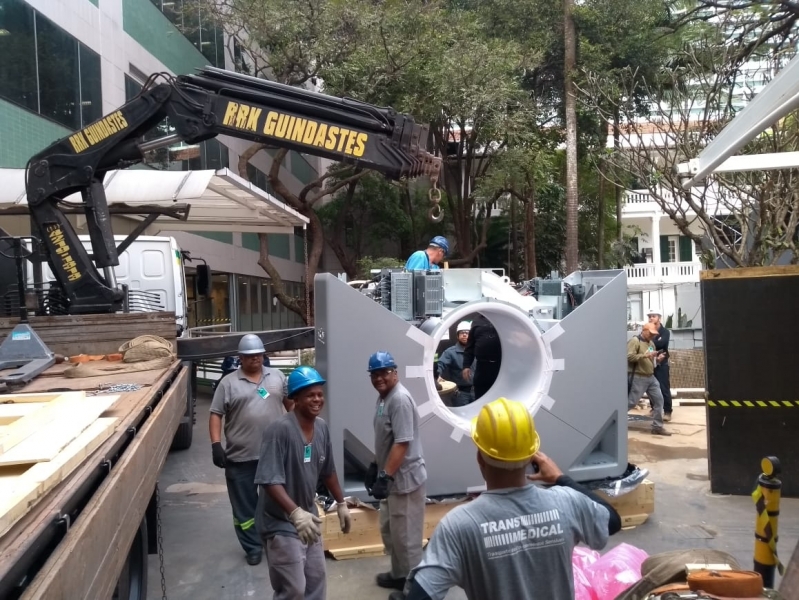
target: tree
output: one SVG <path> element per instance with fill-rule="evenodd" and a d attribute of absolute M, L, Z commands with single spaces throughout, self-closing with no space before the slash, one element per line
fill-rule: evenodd
<path fill-rule="evenodd" d="M 289 85 L 300 86 L 315 82 L 324 68 L 331 63 L 344 61 L 357 41 L 354 34 L 359 28 L 357 21 L 359 15 L 356 3 L 343 4 L 326 0 L 310 0 L 300 3 L 289 0 L 202 0 L 203 6 L 222 26 L 229 36 L 230 44 L 228 50 L 241 71 Z M 303 318 L 310 326 L 313 322 L 313 281 L 318 270 L 325 243 L 325 231 L 315 210 L 326 196 L 333 195 L 362 176 L 364 172 L 335 166 L 306 185 L 297 193 L 293 193 L 285 182 L 282 169 L 289 151 L 255 143 L 239 156 L 238 171 L 241 177 L 248 179 L 248 163 L 258 152 L 272 149 L 272 162 L 267 178 L 270 188 L 285 202 L 310 220 L 307 232 L 309 246 L 305 298 L 297 298 L 288 294 L 278 271 L 269 257 L 267 234 L 260 234 L 260 256 L 258 262 L 273 282 L 274 293 L 280 302 Z"/>
<path fill-rule="evenodd" d="M 749 266 L 771 264 L 790 250 L 796 263 L 797 230 L 799 226 L 799 188 L 796 170 L 736 173 L 710 176 L 702 185 L 685 190 L 676 169 L 677 165 L 697 156 L 704 146 L 730 121 L 746 100 L 736 91 L 751 85 L 741 68 L 742 49 L 748 46 L 750 37 L 737 35 L 739 20 L 731 21 L 728 13 L 719 17 L 712 27 L 699 27 L 687 32 L 689 42 L 671 55 L 672 67 L 661 69 L 654 78 L 647 79 L 631 69 L 618 72 L 611 79 L 603 74 L 587 73 L 580 98 L 589 108 L 605 114 L 617 110 L 622 117 L 622 149 L 610 153 L 606 159 L 616 168 L 629 171 L 654 201 L 701 250 L 703 261 L 709 267 L 718 258 L 730 266 Z M 743 149 L 744 154 L 799 149 L 799 123 L 795 114 L 774 126 Z M 639 117 L 630 101 L 634 89 L 643 88 L 650 99 L 651 113 L 646 121 Z M 785 58 L 768 47 L 760 47 L 762 59 L 779 62 Z M 609 89 L 622 91 L 610 97 Z"/>
<path fill-rule="evenodd" d="M 577 129 L 576 90 L 573 79 L 576 66 L 576 59 L 577 39 L 574 21 L 574 0 L 563 0 L 564 16 L 564 87 L 566 134 L 566 272 L 570 273 L 578 269 L 578 189 L 577 158 Z"/>
<path fill-rule="evenodd" d="M 407 3 L 381 3 L 374 22 L 359 37 L 362 46 L 346 62 L 325 71 L 325 89 L 336 95 L 349 95 L 370 103 L 388 105 L 431 123 L 434 148 L 445 159 L 441 181 L 445 193 L 443 201 L 452 219 L 456 257 L 449 262 L 453 265 L 470 265 L 485 246 L 493 204 L 501 194 L 501 190 L 482 190 L 484 195 L 476 192 L 492 161 L 508 147 L 530 120 L 531 104 L 521 85 L 520 72 L 534 61 L 535 53 L 517 42 L 491 35 L 477 12 L 461 6 L 454 8 L 435 2 L 411 2 Z"/>

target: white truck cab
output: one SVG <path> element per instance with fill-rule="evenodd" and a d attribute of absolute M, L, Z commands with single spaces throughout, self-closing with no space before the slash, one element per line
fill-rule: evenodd
<path fill-rule="evenodd" d="M 178 336 L 187 330 L 187 299 L 184 266 L 180 248 L 174 238 L 162 236 L 139 236 L 119 257 L 120 264 L 114 269 L 118 286 L 127 285 L 129 290 L 129 312 L 145 312 L 168 311 L 175 313 Z M 46 263 L 43 274 L 46 281 L 51 282 L 56 279 Z M 89 236 L 78 236 L 86 249 L 91 254 L 91 245 Z M 126 236 L 115 236 L 115 241 L 118 246 Z M 32 280 L 32 271 L 30 265 L 28 275 Z"/>

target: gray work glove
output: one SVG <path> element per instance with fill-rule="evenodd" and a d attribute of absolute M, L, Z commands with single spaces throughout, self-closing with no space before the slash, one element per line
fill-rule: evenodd
<path fill-rule="evenodd" d="M 297 530 L 300 540 L 304 543 L 309 545 L 316 542 L 319 538 L 321 534 L 319 526 L 322 522 L 320 518 L 298 507 L 289 515 L 289 519 Z"/>
<path fill-rule="evenodd" d="M 351 526 L 351 517 L 350 512 L 345 502 L 337 504 L 337 512 L 339 519 L 340 523 L 341 531 L 346 534 L 350 532 Z"/>

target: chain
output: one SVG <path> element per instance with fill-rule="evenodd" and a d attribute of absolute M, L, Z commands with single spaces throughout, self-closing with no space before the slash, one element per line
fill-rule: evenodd
<path fill-rule="evenodd" d="M 143 387 L 142 385 L 133 383 L 122 383 L 118 384 L 100 384 L 95 391 L 91 392 L 87 395 L 92 396 L 109 393 L 117 393 L 137 391 Z"/>
<path fill-rule="evenodd" d="M 306 324 L 310 326 L 311 320 L 310 295 L 310 283 L 309 279 L 310 271 L 308 253 L 308 233 L 307 228 L 303 228 L 304 249 L 305 271 L 305 294 L 306 316 Z"/>
<path fill-rule="evenodd" d="M 156 514 L 157 536 L 158 551 L 162 594 L 162 600 L 168 600 L 167 597 L 165 573 L 164 566 L 164 556 L 162 531 L 161 510 L 160 490 L 157 481 L 155 488 L 156 500 Z"/>
<path fill-rule="evenodd" d="M 435 223 L 441 222 L 443 219 L 443 211 L 440 205 L 441 197 L 441 190 L 437 187 L 438 179 L 436 175 L 435 177 L 431 177 L 431 187 L 429 191 L 429 199 L 432 206 L 429 211 L 428 215 L 431 221 Z"/>

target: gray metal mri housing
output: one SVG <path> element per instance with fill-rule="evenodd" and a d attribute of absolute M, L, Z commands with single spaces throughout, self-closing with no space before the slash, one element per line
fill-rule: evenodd
<path fill-rule="evenodd" d="M 428 475 L 428 496 L 456 495 L 483 489 L 484 484 L 476 462 L 476 450 L 468 435 L 471 420 L 485 403 L 500 397 L 523 401 L 534 416 L 544 451 L 579 482 L 622 475 L 627 466 L 626 342 L 626 278 L 623 271 L 594 271 L 573 273 L 563 281 L 586 286 L 586 300 L 562 320 L 547 318 L 546 306 L 533 301 L 519 302 L 504 292 L 489 298 L 459 293 L 458 286 L 448 286 L 444 270 L 445 310 L 443 317 L 415 326 L 330 274 L 318 274 L 315 279 L 316 337 L 316 366 L 327 380 L 326 403 L 323 415 L 330 428 L 338 473 L 345 473 L 345 446 L 348 463 L 366 465 L 372 460 L 374 447 L 373 418 L 377 397 L 366 371 L 369 355 L 378 350 L 391 351 L 399 366 L 400 379 L 414 397 L 421 419 L 421 434 Z M 500 373 L 489 393 L 469 406 L 454 409 L 445 406 L 437 394 L 432 374 L 436 345 L 460 318 L 479 311 L 491 320 L 500 335 L 503 353 Z M 367 498 L 361 478 L 349 474 L 345 479 L 345 494 Z M 453 279 L 470 275 L 465 270 L 451 270 Z M 483 281 L 493 282 L 495 277 L 485 273 Z"/>

